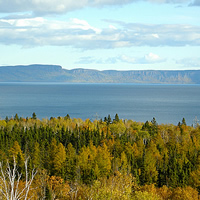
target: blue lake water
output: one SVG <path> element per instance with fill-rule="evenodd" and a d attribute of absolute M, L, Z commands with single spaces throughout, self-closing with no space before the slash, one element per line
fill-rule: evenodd
<path fill-rule="evenodd" d="M 99 119 L 109 115 L 110 114 L 113 119 L 117 112 L 121 119 L 130 119 L 144 122 L 148 120 L 150 121 L 154 116 L 159 124 L 164 123 L 170 123 L 177 124 L 184 117 L 188 125 L 192 124 L 195 117 L 200 118 L 200 85 L 149 85 L 127 84 L 80 84 L 58 83 L 0 83 L 0 118 L 4 119 L 6 116 L 11 117 L 18 113 L 19 116 L 26 117 L 31 117 L 34 111 L 39 119 L 46 118 L 69 115 L 73 118 L 82 118 L 83 120 L 87 118 L 93 119 L 97 118 Z"/>

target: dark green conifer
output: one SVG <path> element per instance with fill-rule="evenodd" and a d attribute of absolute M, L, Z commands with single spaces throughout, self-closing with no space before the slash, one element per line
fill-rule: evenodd
<path fill-rule="evenodd" d="M 114 121 L 117 122 L 119 122 L 119 117 L 117 113 L 116 113 Z"/>
<path fill-rule="evenodd" d="M 36 113 L 34 112 L 33 111 L 32 118 L 33 119 L 37 119 Z"/>

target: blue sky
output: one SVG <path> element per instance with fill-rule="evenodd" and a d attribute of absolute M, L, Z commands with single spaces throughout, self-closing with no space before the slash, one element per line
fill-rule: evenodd
<path fill-rule="evenodd" d="M 150 69 L 171 70 L 200 69 L 200 0 L 189 1 L 189 0 L 114 0 L 81 0 L 79 1 L 67 0 L 0 0 L 0 66 L 11 65 L 46 64 L 57 64 L 67 69 L 80 68 L 103 70 L 109 69 L 124 70 L 137 70 Z"/>

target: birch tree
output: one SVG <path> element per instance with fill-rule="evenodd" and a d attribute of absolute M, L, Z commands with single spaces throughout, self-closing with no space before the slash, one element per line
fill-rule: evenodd
<path fill-rule="evenodd" d="M 0 192 L 3 199 L 10 200 L 22 200 L 20 199 L 27 200 L 32 198 L 30 197 L 29 199 L 28 196 L 32 182 L 37 172 L 37 170 L 33 169 L 31 173 L 31 175 L 29 178 L 28 165 L 28 158 L 24 160 L 25 172 L 25 182 L 23 185 L 23 187 L 20 187 L 20 183 L 22 176 L 22 174 L 18 172 L 16 161 L 14 156 L 13 159 L 13 166 L 10 165 L 8 161 L 7 162 L 5 170 L 3 167 L 3 163 L 1 161 L 0 164 Z"/>

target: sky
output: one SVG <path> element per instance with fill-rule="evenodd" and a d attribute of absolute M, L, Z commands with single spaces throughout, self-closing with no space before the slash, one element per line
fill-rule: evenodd
<path fill-rule="evenodd" d="M 0 66 L 15 65 L 44 64 L 60 65 L 66 69 L 83 68 L 87 69 L 106 70 L 110 69 L 115 70 L 187 70 L 200 69 L 200 0 L 93 0 L 0 0 Z"/>

